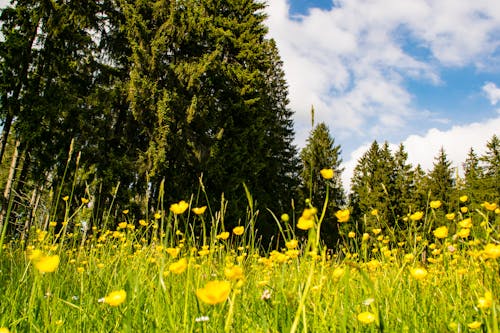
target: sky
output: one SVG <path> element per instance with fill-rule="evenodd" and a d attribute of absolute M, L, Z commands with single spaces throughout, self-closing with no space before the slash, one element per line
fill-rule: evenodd
<path fill-rule="evenodd" d="M 344 187 L 348 188 L 353 170 L 358 160 L 375 139 L 381 143 L 388 141 L 393 148 L 403 143 L 409 156 L 409 162 L 414 165 L 420 164 L 424 170 L 431 170 L 440 148 L 444 148 L 453 167 L 460 171 L 470 147 L 479 155 L 485 152 L 486 142 L 495 134 L 500 135 L 500 0 L 267 0 L 267 23 L 270 38 L 275 38 L 282 59 L 289 88 L 290 107 L 295 112 L 294 119 L 297 148 L 303 148 L 311 130 L 311 106 L 315 108 L 315 123 L 326 122 L 335 141 L 342 149 Z M 0 9 L 9 1 L 0 0 Z"/>
<path fill-rule="evenodd" d="M 490 0 L 269 0 L 266 11 L 270 37 L 275 39 L 282 59 L 289 88 L 290 107 L 295 113 L 296 145 L 303 148 L 311 129 L 311 106 L 315 108 L 315 123 L 326 122 L 336 143 L 341 147 L 345 170 L 343 176 L 344 186 L 348 188 L 353 168 L 375 139 L 380 143 L 387 141 L 393 148 L 403 143 L 413 166 L 420 164 L 424 170 L 431 170 L 439 149 L 443 147 L 454 168 L 460 172 L 471 147 L 480 155 L 485 151 L 487 141 L 495 134 L 500 135 L 500 0 Z"/>

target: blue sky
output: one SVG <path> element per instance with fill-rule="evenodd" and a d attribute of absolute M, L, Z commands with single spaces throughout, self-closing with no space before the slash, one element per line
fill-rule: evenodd
<path fill-rule="evenodd" d="M 413 165 L 420 164 L 425 170 L 429 170 L 440 148 L 444 148 L 453 164 L 459 171 L 471 146 L 479 154 L 484 153 L 486 143 L 494 133 L 500 136 L 500 1 L 482 0 L 404 0 L 269 0 L 267 7 L 269 35 L 276 40 L 282 58 L 289 88 L 291 107 L 295 112 L 296 144 L 302 148 L 311 129 L 310 108 L 314 105 L 316 122 L 323 121 L 329 126 L 332 135 L 342 148 L 345 171 L 343 184 L 348 185 L 352 170 L 357 160 L 367 149 L 373 140 L 386 141 L 395 146 L 403 142 L 409 154 L 409 160 Z"/>

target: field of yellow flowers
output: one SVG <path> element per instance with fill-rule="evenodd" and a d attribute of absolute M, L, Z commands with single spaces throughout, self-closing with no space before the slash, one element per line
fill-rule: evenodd
<path fill-rule="evenodd" d="M 397 236 L 382 226 L 361 232 L 354 230 L 348 208 L 336 213 L 344 240 L 338 249 L 327 249 L 318 238 L 326 210 L 321 207 L 309 207 L 298 213 L 296 219 L 285 214 L 275 219 L 285 240 L 276 250 L 263 252 L 255 239 L 254 223 L 257 215 L 250 201 L 246 223 L 231 230 L 224 229 L 224 209 L 216 212 L 205 206 L 195 208 L 192 202 L 180 201 L 148 218 L 138 219 L 123 211 L 119 225 L 101 229 L 89 227 L 82 217 L 89 199 L 81 198 L 81 206 L 63 221 L 52 221 L 32 229 L 28 240 L 4 240 L 0 250 L 0 332 L 328 332 L 499 332 L 500 258 L 500 209 L 495 202 L 473 203 L 463 194 L 456 212 L 442 212 L 440 201 L 430 201 L 429 206 L 407 215 L 408 228 Z M 203 225 L 203 235 L 195 236 L 192 225 Z M 308 237 L 296 237 L 297 229 L 307 230 Z M 376 212 L 366 212 L 373 219 Z"/>

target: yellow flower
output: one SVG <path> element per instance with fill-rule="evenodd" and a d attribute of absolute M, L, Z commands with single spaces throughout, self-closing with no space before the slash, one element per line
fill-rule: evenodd
<path fill-rule="evenodd" d="M 453 220 L 455 217 L 455 213 L 449 213 L 445 215 L 446 219 L 451 220 Z"/>
<path fill-rule="evenodd" d="M 314 220 L 311 216 L 311 218 L 305 218 L 304 216 L 300 216 L 298 221 L 297 224 L 297 228 L 301 229 L 302 230 L 308 230 L 314 227 Z"/>
<path fill-rule="evenodd" d="M 244 232 L 244 227 L 242 226 L 238 226 L 234 228 L 233 227 L 233 232 L 235 235 L 239 235 L 238 236 L 243 234 Z"/>
<path fill-rule="evenodd" d="M 334 176 L 334 170 L 332 169 L 323 169 L 319 171 L 321 172 L 320 173 L 323 178 L 328 180 L 333 178 Z"/>
<path fill-rule="evenodd" d="M 43 255 L 34 260 L 34 264 L 36 269 L 43 273 L 50 273 L 55 271 L 59 265 L 60 259 L 58 255 L 46 256 Z"/>
<path fill-rule="evenodd" d="M 0 327 L 0 333 L 8 333 L 10 332 L 8 328 L 4 327 Z"/>
<path fill-rule="evenodd" d="M 380 234 L 382 230 L 383 229 L 377 228 L 376 229 L 372 229 L 373 234 L 376 235 Z"/>
<path fill-rule="evenodd" d="M 497 245 L 495 244 L 490 243 L 484 246 L 483 253 L 486 257 L 491 259 L 495 259 L 500 257 L 500 244 Z"/>
<path fill-rule="evenodd" d="M 187 269 L 188 265 L 186 258 L 183 258 L 178 261 L 170 264 L 169 267 L 169 271 L 176 274 L 180 274 L 182 273 Z"/>
<path fill-rule="evenodd" d="M 461 207 L 460 209 L 461 213 L 465 213 L 464 214 L 468 212 L 468 207 Z"/>
<path fill-rule="evenodd" d="M 243 279 L 244 274 L 243 269 L 239 266 L 234 266 L 226 268 L 225 267 L 224 273 L 227 279 L 232 280 L 239 280 Z"/>
<path fill-rule="evenodd" d="M 363 233 L 362 237 L 362 241 L 367 241 L 370 237 L 371 236 L 367 233 Z"/>
<path fill-rule="evenodd" d="M 147 226 L 148 224 L 144 219 L 140 219 L 139 222 L 140 225 L 143 226 Z"/>
<path fill-rule="evenodd" d="M 431 201 L 430 203 L 430 207 L 434 209 L 436 209 L 440 208 L 442 204 L 440 200 L 434 200 L 436 201 Z"/>
<path fill-rule="evenodd" d="M 481 309 L 484 309 L 489 308 L 492 306 L 493 302 L 493 297 L 491 292 L 487 291 L 484 296 L 479 298 L 478 301 L 477 307 Z"/>
<path fill-rule="evenodd" d="M 165 250 L 172 258 L 176 258 L 178 256 L 180 252 L 180 248 L 176 247 L 177 248 L 166 248 Z"/>
<path fill-rule="evenodd" d="M 215 237 L 218 239 L 220 239 L 224 240 L 228 239 L 230 234 L 228 233 L 230 232 L 223 232 L 219 234 Z"/>
<path fill-rule="evenodd" d="M 500 214 L 500 208 L 496 208 L 495 210 L 495 214 Z"/>
<path fill-rule="evenodd" d="M 197 215 L 201 215 L 204 214 L 207 208 L 207 206 L 202 206 L 200 207 L 196 207 L 192 208 L 192 212 Z"/>
<path fill-rule="evenodd" d="M 118 224 L 118 228 L 121 229 L 125 229 L 127 226 L 127 222 L 122 222 Z"/>
<path fill-rule="evenodd" d="M 410 273 L 413 278 L 417 280 L 421 280 L 425 278 L 428 274 L 427 270 L 424 268 L 416 267 L 418 268 L 414 268 L 410 269 Z"/>
<path fill-rule="evenodd" d="M 281 215 L 281 220 L 284 222 L 288 222 L 289 220 L 289 215 L 285 213 Z"/>
<path fill-rule="evenodd" d="M 99 301 L 110 305 L 111 306 L 117 306 L 123 303 L 126 299 L 127 294 L 125 290 L 120 290 L 116 291 L 113 291 L 103 298 L 102 297 Z"/>
<path fill-rule="evenodd" d="M 182 200 L 180 202 L 172 204 L 170 207 L 170 211 L 177 215 L 183 214 L 187 209 L 188 209 L 189 205 L 186 201 Z"/>
<path fill-rule="evenodd" d="M 348 233 L 348 237 L 351 238 L 355 238 L 356 237 L 356 233 L 352 231 Z"/>
<path fill-rule="evenodd" d="M 468 201 L 468 197 L 467 195 L 463 195 L 459 197 L 460 202 L 461 202 L 463 203 Z"/>
<path fill-rule="evenodd" d="M 482 323 L 478 321 L 475 321 L 466 325 L 471 329 L 476 329 L 481 327 Z"/>
<path fill-rule="evenodd" d="M 378 209 L 373 209 L 370 214 L 373 216 L 378 216 Z"/>
<path fill-rule="evenodd" d="M 349 209 L 343 209 L 345 210 L 340 210 L 335 213 L 335 217 L 336 216 L 339 223 L 343 223 L 348 221 L 350 216 L 350 212 Z"/>
<path fill-rule="evenodd" d="M 220 281 L 216 280 L 214 281 L 210 281 L 202 288 L 196 290 L 196 296 L 203 302 L 207 304 L 213 305 L 224 302 L 228 298 L 230 291 L 230 283 L 227 281 Z"/>
<path fill-rule="evenodd" d="M 462 228 L 458 233 L 457 231 L 457 236 L 461 238 L 465 238 L 469 237 L 470 233 L 470 229 L 466 228 Z"/>
<path fill-rule="evenodd" d="M 472 228 L 473 225 L 472 222 L 471 218 L 466 218 L 468 219 L 465 219 L 459 222 L 458 225 L 463 228 Z"/>
<path fill-rule="evenodd" d="M 439 227 L 434 230 L 433 233 L 436 238 L 442 239 L 447 237 L 448 235 L 448 228 L 445 226 L 441 226 L 443 227 Z"/>
<path fill-rule="evenodd" d="M 341 267 L 337 267 L 333 270 L 332 275 L 332 277 L 336 280 L 340 279 L 344 274 L 345 270 L 345 269 Z"/>
<path fill-rule="evenodd" d="M 286 242 L 285 245 L 287 248 L 287 249 L 291 250 L 297 248 L 298 246 L 298 241 L 294 239 L 291 240 Z"/>
<path fill-rule="evenodd" d="M 488 210 L 491 211 L 495 211 L 497 207 L 497 204 L 495 203 L 490 203 L 485 201 L 482 205 Z"/>
<path fill-rule="evenodd" d="M 63 199 L 63 201 L 68 201 L 69 200 L 69 196 L 65 196 L 61 199 Z"/>
<path fill-rule="evenodd" d="M 82 204 L 86 204 L 89 203 L 89 199 L 85 198 L 81 198 L 81 200 Z"/>
<path fill-rule="evenodd" d="M 358 321 L 359 321 L 364 324 L 369 324 L 373 323 L 376 319 L 375 315 L 372 313 L 367 311 L 365 312 L 359 313 L 357 317 Z"/>
<path fill-rule="evenodd" d="M 424 213 L 421 211 L 417 211 L 419 212 L 416 212 L 410 215 L 410 219 L 413 221 L 417 221 L 421 219 L 422 219 Z"/>
<path fill-rule="evenodd" d="M 125 215 L 126 215 L 130 212 L 129 211 L 128 209 L 124 210 L 121 212 Z"/>
<path fill-rule="evenodd" d="M 159 219 L 161 218 L 162 214 L 159 212 L 158 212 L 154 214 L 154 219 L 158 220 Z"/>

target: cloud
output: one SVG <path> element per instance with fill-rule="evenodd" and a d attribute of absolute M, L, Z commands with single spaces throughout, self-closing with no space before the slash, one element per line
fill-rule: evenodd
<path fill-rule="evenodd" d="M 311 9 L 307 15 L 289 17 L 289 3 L 285 0 L 268 1 L 267 13 L 270 36 L 276 40 L 283 61 L 290 94 L 291 107 L 296 113 L 295 119 L 297 144 L 302 147 L 310 129 L 310 107 L 314 104 L 317 121 L 325 121 L 340 142 L 355 145 L 375 137 L 406 134 L 412 123 L 423 112 L 430 112 L 417 108 L 416 94 L 408 89 L 408 81 L 415 81 L 425 85 L 444 85 L 440 74 L 443 69 L 470 67 L 486 72 L 499 64 L 500 35 L 500 1 L 480 0 L 443 0 L 437 1 L 415 0 L 336 0 L 331 10 Z M 436 118 L 447 118 L 438 114 Z"/>
<path fill-rule="evenodd" d="M 500 117 L 496 118 L 461 126 L 454 126 L 447 130 L 439 130 L 435 128 L 430 129 L 423 135 L 410 135 L 402 142 L 408 154 L 408 163 L 410 163 L 415 167 L 419 164 L 425 172 L 432 170 L 435 158 L 438 154 L 441 147 L 443 147 L 452 166 L 462 175 L 463 171 L 462 165 L 465 161 L 471 147 L 479 157 L 486 152 L 486 143 L 491 139 L 494 134 L 499 135 L 500 123 Z M 347 190 L 350 186 L 350 182 L 353 171 L 358 161 L 369 148 L 372 142 L 370 142 L 359 147 L 351 153 L 348 161 L 343 165 L 345 170 L 342 176 L 343 184 Z M 394 151 L 398 148 L 399 143 L 390 143 L 390 147 Z"/>
<path fill-rule="evenodd" d="M 487 82 L 482 88 L 483 90 L 486 94 L 492 105 L 496 105 L 500 100 L 500 88 L 498 88 L 495 84 L 491 82 Z"/>

